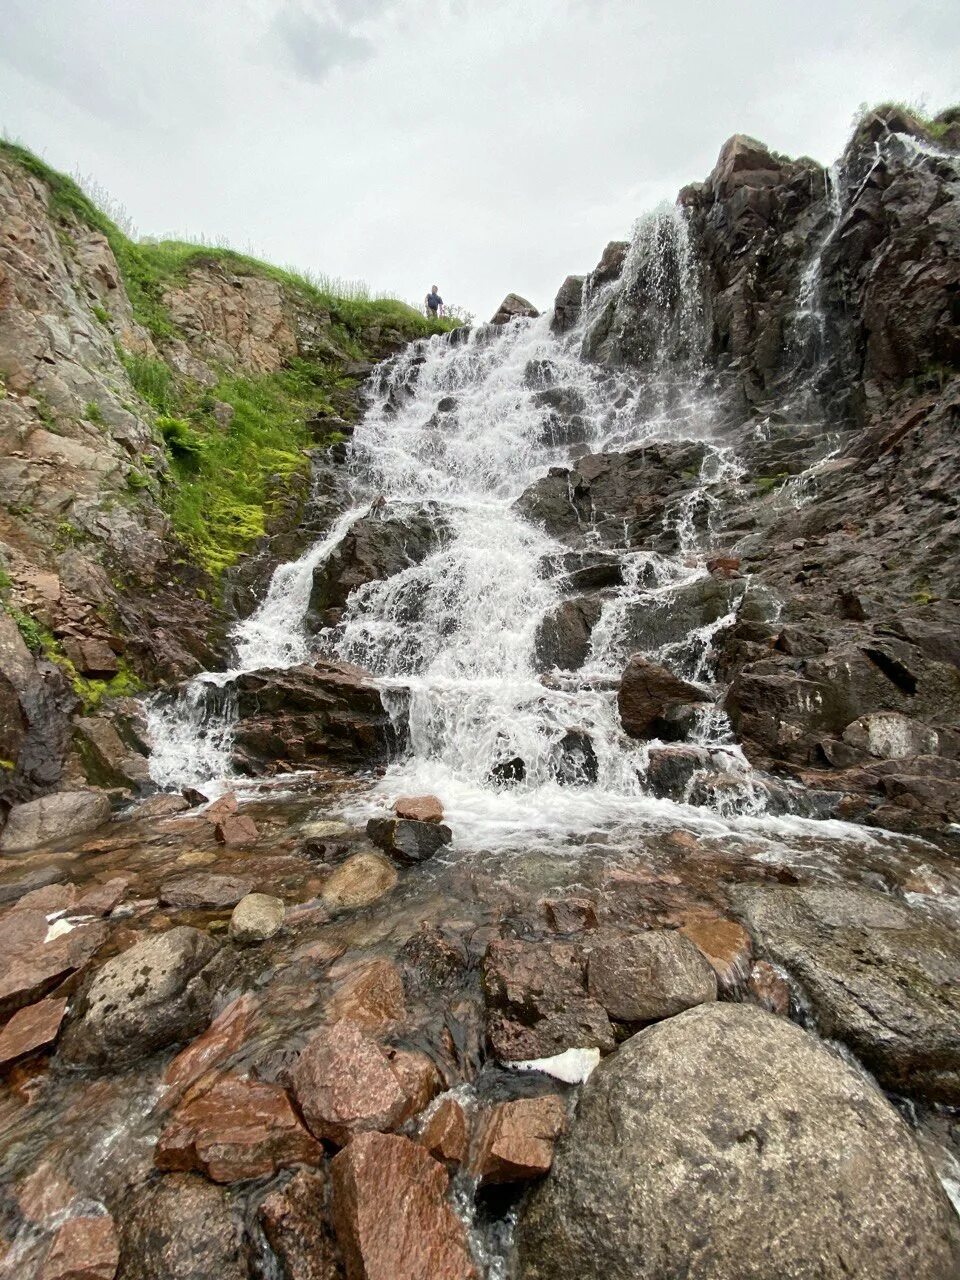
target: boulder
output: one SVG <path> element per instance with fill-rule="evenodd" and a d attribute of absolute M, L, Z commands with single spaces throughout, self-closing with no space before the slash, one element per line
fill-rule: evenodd
<path fill-rule="evenodd" d="M 674 705 L 692 703 L 702 700 L 702 691 L 694 685 L 679 678 L 666 668 L 635 653 L 629 660 L 622 676 L 617 698 L 618 709 L 624 730 L 630 737 L 643 738 L 650 735 L 659 719 Z"/>
<path fill-rule="evenodd" d="M 19 1010 L 0 1031 L 0 1069 L 28 1054 L 51 1045 L 55 1041 L 67 1007 L 67 998 L 50 998 Z"/>
<path fill-rule="evenodd" d="M 566 1126 L 566 1108 L 562 1099 L 556 1094 L 527 1098 L 520 1098 L 495 1105 L 479 1120 L 476 1139 L 470 1160 L 470 1171 L 484 1183 L 506 1183 L 527 1181 L 541 1176 L 549 1170 L 553 1159 L 555 1143 Z"/>
<path fill-rule="evenodd" d="M 161 883 L 158 893 L 160 903 L 181 910 L 215 909 L 233 906 L 251 890 L 253 881 L 247 878 L 212 873 L 196 872 L 166 879 Z"/>
<path fill-rule="evenodd" d="M 172 1174 L 132 1193 L 121 1221 L 121 1267 L 117 1280 L 209 1280 L 248 1280 L 248 1254 L 242 1206 L 205 1178 L 190 1174 Z"/>
<path fill-rule="evenodd" d="M 352 909 L 368 905 L 382 897 L 393 889 L 399 877 L 395 866 L 380 854 L 365 851 L 352 855 L 337 867 L 323 885 L 322 896 L 323 903 L 333 911 Z"/>
<path fill-rule="evenodd" d="M 522 1207 L 517 1230 L 518 1280 L 551 1280 L 573 1274 L 580 1280 L 666 1280 L 692 1274 L 718 1280 L 796 1276 L 832 1280 L 945 1280 L 960 1270 L 960 1230 L 950 1204 L 902 1119 L 868 1080 L 795 1024 L 747 1005 L 711 1003 L 640 1031 L 594 1071 L 583 1090 L 576 1121 L 558 1148 L 551 1172 Z"/>
<path fill-rule="evenodd" d="M 455 1098 L 446 1095 L 429 1115 L 420 1133 L 419 1141 L 435 1159 L 449 1166 L 459 1166 L 465 1161 L 468 1153 L 470 1140 L 468 1122 L 463 1108 Z"/>
<path fill-rule="evenodd" d="M 193 928 L 177 927 L 157 936 L 148 936 L 100 967 L 81 998 L 62 1041 L 61 1052 L 66 1061 L 118 1068 L 134 1065 L 158 1049 L 193 1036 L 206 1027 L 217 991 L 226 974 L 225 957 L 211 937 Z"/>
<path fill-rule="evenodd" d="M 343 768 L 366 768 L 386 760 L 398 735 L 370 673 L 343 662 L 320 662 L 278 670 L 262 670 L 242 674 L 233 682 L 237 695 L 237 719 L 234 731 L 234 750 L 238 765 L 254 774 L 270 773 L 290 768 L 334 763 Z"/>
<path fill-rule="evenodd" d="M 610 241 L 606 246 L 597 265 L 591 274 L 591 284 L 595 286 L 610 283 L 620 278 L 630 246 L 629 241 Z"/>
<path fill-rule="evenodd" d="M 69 1218 L 59 1226 L 44 1260 L 37 1280 L 114 1280 L 119 1262 L 119 1242 L 112 1217 L 106 1212 L 96 1215 L 84 1214 Z"/>
<path fill-rule="evenodd" d="M 177 1109 L 158 1140 L 154 1161 L 161 1171 L 202 1172 L 214 1182 L 227 1183 L 276 1174 L 278 1169 L 292 1164 L 318 1164 L 323 1158 L 323 1148 L 303 1127 L 293 1111 L 285 1090 L 279 1085 L 257 1082 L 238 1076 L 226 1076 L 198 1096 L 187 1100 Z"/>
<path fill-rule="evenodd" d="M 710 769 L 712 762 L 711 753 L 704 747 L 685 744 L 671 744 L 663 747 L 653 748 L 649 751 L 646 777 L 646 781 L 654 795 L 680 802 L 687 798 L 689 784 L 698 773 Z"/>
<path fill-rule="evenodd" d="M 497 940 L 489 944 L 483 963 L 482 979 L 487 1008 L 487 1035 L 494 1055 L 501 1061 L 530 1060 L 548 1057 L 576 1047 L 597 1048 L 609 1053 L 614 1043 L 613 1030 L 603 1006 L 586 992 L 583 962 L 574 944 L 558 942 L 531 943 L 512 940 Z"/>
<path fill-rule="evenodd" d="M 263 893 L 247 893 L 237 904 L 232 912 L 229 924 L 229 935 L 232 941 L 240 945 L 250 945 L 267 941 L 278 933 L 283 925 L 285 914 L 285 906 L 281 899 Z"/>
<path fill-rule="evenodd" d="M 226 1062 L 245 1042 L 253 1025 L 259 1002 L 252 993 L 244 993 L 226 1006 L 199 1037 L 174 1057 L 164 1076 L 164 1084 L 182 1094 L 204 1075 Z"/>
<path fill-rule="evenodd" d="M 25 852 L 53 842 L 60 842 L 86 834 L 109 820 L 111 809 L 108 798 L 101 793 L 89 791 L 57 793 L 14 806 L 0 835 L 0 853 L 7 855 Z"/>
<path fill-rule="evenodd" d="M 422 796 L 401 796 L 395 802 L 393 808 L 398 818 L 412 821 L 441 823 L 444 815 L 442 803 L 436 796 L 430 795 Z"/>
<path fill-rule="evenodd" d="M 516 318 L 537 318 L 540 313 L 529 301 L 515 293 L 508 293 L 491 320 L 491 324 L 498 325 L 504 325 Z"/>
<path fill-rule="evenodd" d="M 763 955 L 785 968 L 804 990 L 811 1003 L 821 1034 L 846 1042 L 886 1089 L 952 1105 L 960 1104 L 960 945 L 953 931 L 892 898 L 864 889 L 836 886 L 810 888 L 742 886 L 733 893 L 735 902 Z"/>
<path fill-rule="evenodd" d="M 699 949 L 680 932 L 661 929 L 623 936 L 594 946 L 589 953 L 587 972 L 589 993 L 615 1021 L 636 1024 L 671 1017 L 690 1007 L 717 999 L 716 974 Z"/>
<path fill-rule="evenodd" d="M 452 840 L 452 833 L 449 827 L 436 821 L 416 821 L 399 818 L 372 818 L 368 821 L 366 830 L 371 840 L 392 858 L 403 864 L 411 865 L 428 860 Z"/>
<path fill-rule="evenodd" d="M 568 934 L 596 928 L 598 921 L 595 904 L 589 899 L 572 896 L 568 897 L 545 899 L 540 904 L 551 928 L 555 933 Z"/>
<path fill-rule="evenodd" d="M 316 1137 L 342 1146 L 357 1134 L 371 1129 L 386 1130 L 398 1126 L 409 1112 L 409 1100 L 387 1056 L 373 1039 L 352 1023 L 344 1022 L 317 1030 L 302 1050 L 291 1072 L 291 1083 L 300 1110 L 310 1130 Z"/>
<path fill-rule="evenodd" d="M 940 738 L 935 730 L 898 712 L 892 711 L 880 711 L 868 714 L 851 723 L 843 730 L 842 737 L 845 743 L 878 759 L 897 759 L 922 755 L 937 755 Z"/>
<path fill-rule="evenodd" d="M 357 1136 L 331 1163 L 334 1223 L 346 1268 L 347 1280 L 477 1280 L 478 1274 L 470 1256 L 465 1228 L 447 1201 L 448 1174 L 419 1144 L 399 1135 L 368 1133 Z"/>
<path fill-rule="evenodd" d="M 259 831 L 254 821 L 250 816 L 232 813 L 224 816 L 215 826 L 215 837 L 218 843 L 232 847 L 236 846 L 241 847 L 248 846 L 256 843 L 259 838 Z"/>
<path fill-rule="evenodd" d="M 77 717 L 74 721 L 74 744 L 78 751 L 87 781 L 94 786 L 109 788 L 113 787 L 138 792 L 150 786 L 149 764 L 146 755 L 132 748 L 124 741 L 115 724 L 105 716 Z"/>
<path fill-rule="evenodd" d="M 272 1189 L 259 1206 L 258 1219 L 271 1248 L 280 1260 L 286 1280 L 338 1280 L 341 1274 L 337 1251 L 327 1213 L 329 1178 L 324 1170 L 300 1169 L 283 1187 Z"/>

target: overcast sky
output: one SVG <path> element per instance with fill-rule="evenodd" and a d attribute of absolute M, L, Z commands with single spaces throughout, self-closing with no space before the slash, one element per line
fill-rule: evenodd
<path fill-rule="evenodd" d="M 831 162 L 845 141 L 857 104 L 887 99 L 922 100 L 931 111 L 960 99 L 960 23 L 955 0 L 413 0 L 0 0 L 0 127 L 61 169 L 91 174 L 126 207 L 142 233 L 218 236 L 276 262 L 367 280 L 373 288 L 418 301 L 435 281 L 445 298 L 487 318 L 511 288 L 546 307 L 566 273 L 591 269 L 608 239 L 625 237 L 637 215 L 710 171 L 723 140 L 733 132 L 753 133 L 778 150 Z"/>

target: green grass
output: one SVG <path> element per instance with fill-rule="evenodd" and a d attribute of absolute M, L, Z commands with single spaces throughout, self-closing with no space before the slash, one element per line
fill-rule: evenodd
<path fill-rule="evenodd" d="M 931 116 L 924 100 L 909 101 L 889 100 L 874 106 L 862 102 L 855 115 L 854 124 L 855 129 L 870 115 L 892 111 L 899 111 L 914 118 L 932 140 L 937 141 L 943 138 L 950 127 L 949 121 L 936 118 L 958 109 L 958 104 L 952 104 Z"/>
<path fill-rule="evenodd" d="M 140 396 L 159 413 L 167 413 L 175 406 L 177 398 L 172 371 L 164 361 L 141 355 L 127 352 L 118 345 L 117 353 L 133 386 Z"/>

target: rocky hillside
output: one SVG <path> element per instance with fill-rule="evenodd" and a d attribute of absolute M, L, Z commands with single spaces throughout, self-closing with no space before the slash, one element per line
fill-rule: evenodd
<path fill-rule="evenodd" d="M 80 781 L 127 788 L 146 777 L 134 708 L 123 699 L 142 688 L 214 665 L 224 656 L 227 625 L 275 563 L 300 547 L 317 527 L 307 506 L 312 470 L 323 466 L 327 449 L 345 437 L 358 408 L 360 385 L 372 363 L 431 330 L 429 323 L 404 304 L 335 297 L 299 277 L 229 251 L 172 243 L 133 243 L 70 182 L 19 147 L 3 143 L 0 157 L 0 810 L 31 794 Z"/>
<path fill-rule="evenodd" d="M 612 368 L 667 369 L 699 362 L 700 413 L 707 402 L 717 438 L 729 446 L 732 468 L 694 515 L 716 538 L 713 584 L 697 585 L 672 613 L 676 635 L 719 618 L 735 604 L 737 620 L 714 636 L 714 665 L 728 687 L 724 707 L 752 763 L 771 774 L 774 804 L 952 840 L 960 816 L 960 451 L 957 446 L 960 394 L 960 130 L 955 110 L 928 124 L 891 107 L 863 119 L 835 170 L 784 158 L 745 136 L 731 138 L 707 180 L 682 190 L 692 267 L 674 259 L 658 289 L 630 262 L 627 243 L 611 243 L 592 277 L 569 277 L 557 298 L 554 325 L 569 330 L 589 303 L 594 309 L 585 344 L 591 358 Z M 523 510 L 574 546 L 587 546 L 581 521 L 592 510 L 605 548 L 663 545 L 662 511 L 695 488 L 704 458 L 702 447 L 683 444 L 583 457 L 572 468 L 548 475 L 520 500 Z M 658 759 L 666 793 L 679 794 L 703 756 L 679 746 Z M 561 622 L 585 641 L 603 593 L 572 595 Z M 686 268 L 701 285 L 698 315 L 690 316 L 680 289 Z M 804 802 L 777 790 L 776 778 L 804 787 Z M 635 648 L 651 647 L 642 618 L 632 639 Z M 705 789 L 715 795 L 728 783 L 720 774 Z"/>

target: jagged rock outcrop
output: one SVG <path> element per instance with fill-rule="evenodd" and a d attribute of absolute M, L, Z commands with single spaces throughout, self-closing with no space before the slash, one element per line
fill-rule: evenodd
<path fill-rule="evenodd" d="M 516 318 L 537 318 L 540 313 L 528 300 L 513 292 L 507 294 L 490 322 L 495 325 L 504 325 Z"/>

